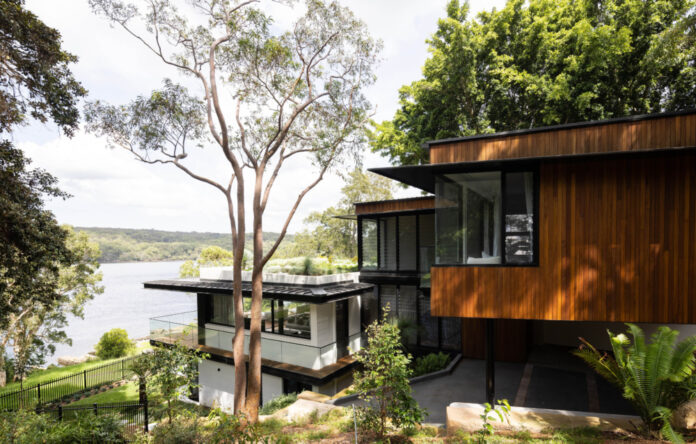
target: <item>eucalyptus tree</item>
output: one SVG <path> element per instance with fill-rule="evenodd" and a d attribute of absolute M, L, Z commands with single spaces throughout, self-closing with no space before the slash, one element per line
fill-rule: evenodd
<path fill-rule="evenodd" d="M 295 14 L 294 2 L 265 4 L 255 0 L 192 0 L 182 6 L 168 0 L 147 0 L 138 5 L 114 0 L 89 0 L 93 10 L 139 41 L 163 63 L 190 77 L 188 87 L 166 79 L 162 88 L 122 106 L 93 102 L 86 106 L 87 129 L 93 133 L 106 136 L 112 146 L 126 149 L 140 161 L 151 164 L 169 164 L 196 180 L 211 186 L 222 195 L 227 209 L 233 246 L 234 311 L 237 329 L 232 343 L 235 363 L 244 362 L 244 330 L 241 279 L 244 245 L 247 178 L 243 174 L 249 169 L 253 243 L 252 299 L 248 374 L 243 365 L 235 365 L 235 412 L 242 410 L 255 422 L 258 415 L 261 375 L 260 333 L 262 286 L 261 275 L 263 267 L 275 252 L 302 200 L 323 178 L 329 170 L 357 155 L 364 141 L 364 127 L 371 115 L 371 106 L 364 96 L 364 89 L 374 82 L 373 69 L 380 45 L 370 37 L 364 24 L 347 9 L 335 3 L 307 0 L 301 7 L 302 14 L 285 30 L 280 30 L 269 11 L 279 7 L 284 16 Z M 275 183 L 283 167 L 292 158 L 306 159 L 307 172 L 297 176 L 297 182 L 306 181 L 287 214 L 279 237 L 267 253 L 263 253 L 263 218 Z M 187 161 L 197 146 L 218 152 L 229 175 L 222 181 L 191 166 Z"/>

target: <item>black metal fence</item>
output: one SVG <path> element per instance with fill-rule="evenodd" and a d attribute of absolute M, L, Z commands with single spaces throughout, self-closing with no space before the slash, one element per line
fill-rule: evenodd
<path fill-rule="evenodd" d="M 53 402 L 63 400 L 72 396 L 103 385 L 129 378 L 133 375 L 131 364 L 136 357 L 135 356 L 106 364 L 69 375 L 44 382 L 25 388 L 0 395 L 0 410 L 16 410 L 22 408 L 33 408 Z"/>
<path fill-rule="evenodd" d="M 121 403 L 99 404 L 71 406 L 61 406 L 49 408 L 37 409 L 37 413 L 50 415 L 55 419 L 59 421 L 65 421 L 76 420 L 86 415 L 113 415 L 121 425 L 130 432 L 134 432 L 141 430 L 148 432 L 148 426 L 149 418 L 147 401 L 143 403 L 123 402 Z"/>

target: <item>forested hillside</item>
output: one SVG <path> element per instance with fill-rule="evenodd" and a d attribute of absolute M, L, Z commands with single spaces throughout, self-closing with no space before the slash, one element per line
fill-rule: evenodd
<path fill-rule="evenodd" d="M 147 229 L 104 228 L 90 227 L 76 227 L 77 231 L 86 231 L 91 239 L 98 243 L 102 253 L 100 263 L 146 261 L 181 260 L 195 259 L 203 248 L 207 246 L 219 246 L 231 250 L 231 235 L 226 233 L 177 232 Z M 278 237 L 278 233 L 264 233 L 264 248 L 269 248 Z M 247 249 L 251 250 L 251 236 L 248 232 L 246 239 Z M 292 242 L 293 235 L 286 235 L 284 242 Z"/>

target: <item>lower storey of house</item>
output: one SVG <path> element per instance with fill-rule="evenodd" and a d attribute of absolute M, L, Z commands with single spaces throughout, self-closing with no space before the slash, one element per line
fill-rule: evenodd
<path fill-rule="evenodd" d="M 218 407 L 225 411 L 233 411 L 234 399 L 235 367 L 230 364 L 208 359 L 203 361 L 199 365 L 199 387 L 198 400 L 200 404 L 209 407 Z M 321 381 L 320 385 L 310 384 L 302 377 L 295 377 L 291 375 L 276 375 L 262 372 L 261 401 L 262 405 L 284 394 L 299 393 L 306 390 L 332 396 L 349 386 L 352 382 L 352 373 L 348 372 L 325 381 Z"/>

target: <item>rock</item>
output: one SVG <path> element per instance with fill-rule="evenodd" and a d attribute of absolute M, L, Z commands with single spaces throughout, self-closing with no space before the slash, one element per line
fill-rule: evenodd
<path fill-rule="evenodd" d="M 288 421 L 295 421 L 308 416 L 316 411 L 318 416 L 322 416 L 332 410 L 341 407 L 334 406 L 330 404 L 302 399 L 298 399 L 295 403 L 277 412 L 272 416 L 279 419 L 284 419 Z"/>
<path fill-rule="evenodd" d="M 62 366 L 66 366 L 84 363 L 88 360 L 88 356 L 75 357 L 73 356 L 62 356 L 57 359 L 58 364 Z"/>
<path fill-rule="evenodd" d="M 490 424 L 497 430 L 526 430 L 532 433 L 539 433 L 547 429 L 565 429 L 585 427 L 592 427 L 604 431 L 617 432 L 634 430 L 641 422 L 640 417 L 634 416 L 596 413 L 521 407 L 511 407 L 509 418 L 509 423 L 501 423 L 496 420 L 491 420 Z M 470 432 L 475 432 L 481 429 L 482 423 L 480 416 L 484 411 L 484 406 L 480 404 L 466 403 L 452 403 L 446 408 L 447 420 L 447 430 L 450 431 L 459 429 Z"/>
<path fill-rule="evenodd" d="M 674 426 L 680 429 L 692 430 L 696 429 L 696 400 L 692 400 L 683 404 L 673 411 L 672 416 L 672 422 Z"/>

